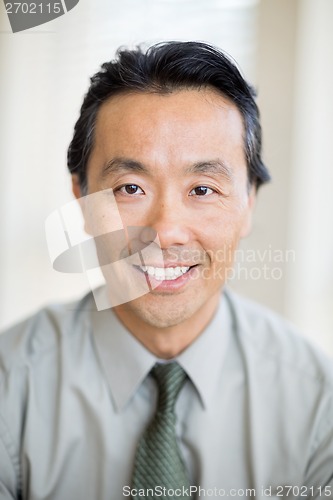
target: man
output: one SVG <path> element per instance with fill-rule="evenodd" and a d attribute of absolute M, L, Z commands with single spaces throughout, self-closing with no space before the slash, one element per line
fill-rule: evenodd
<path fill-rule="evenodd" d="M 129 301 L 118 301 L 113 308 L 97 311 L 91 294 L 73 305 L 48 307 L 0 337 L 1 366 L 0 393 L 0 499 L 75 499 L 168 498 L 231 497 L 333 498 L 333 378 L 331 364 L 276 315 L 225 290 L 225 282 L 239 240 L 248 234 L 257 190 L 270 177 L 261 159 L 261 136 L 258 111 L 250 88 L 232 62 L 220 51 L 203 43 L 169 43 L 152 46 L 147 52 L 122 50 L 92 78 L 67 156 L 76 198 L 84 200 L 99 198 L 103 201 L 91 212 L 82 204 L 87 230 L 95 241 L 111 304 L 127 276 L 109 276 L 113 236 L 103 241 L 98 238 L 113 220 L 115 202 L 124 228 L 137 228 L 132 239 L 127 233 L 125 254 L 134 259 L 124 268 L 138 287 L 149 284 L 149 291 Z"/>

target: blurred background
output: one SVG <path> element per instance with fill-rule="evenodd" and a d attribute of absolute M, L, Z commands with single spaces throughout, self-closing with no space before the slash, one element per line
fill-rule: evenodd
<path fill-rule="evenodd" d="M 1 232 L 0 261 L 0 329 L 18 321 L 49 301 L 62 301 L 80 296 L 88 287 L 84 276 L 60 274 L 53 270 L 48 255 L 44 230 L 45 219 L 53 211 L 72 199 L 69 176 L 66 170 L 66 151 L 89 79 L 103 61 L 110 60 L 120 45 L 133 46 L 144 41 L 148 44 L 168 39 L 208 41 L 224 49 L 237 61 L 244 75 L 257 88 L 264 135 L 264 158 L 272 174 L 273 182 L 260 191 L 252 235 L 242 245 L 231 286 L 246 295 L 272 308 L 286 317 L 329 353 L 333 354 L 333 32 L 333 0 L 125 0 L 118 2 L 111 0 L 81 0 L 73 10 L 51 22 L 20 33 L 12 34 L 3 3 L 0 4 L 0 99 L 1 121 L 0 176 L 0 214 Z"/>

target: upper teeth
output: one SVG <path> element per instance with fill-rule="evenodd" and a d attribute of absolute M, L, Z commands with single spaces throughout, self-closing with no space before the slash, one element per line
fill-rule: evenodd
<path fill-rule="evenodd" d="M 169 267 L 165 268 L 161 267 L 143 266 L 140 266 L 141 270 L 147 273 L 152 276 L 157 280 L 172 280 L 176 279 L 180 276 L 188 271 L 191 267 Z"/>

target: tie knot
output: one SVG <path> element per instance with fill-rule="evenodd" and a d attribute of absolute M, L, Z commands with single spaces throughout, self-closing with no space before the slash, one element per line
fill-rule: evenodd
<path fill-rule="evenodd" d="M 160 363 L 155 364 L 151 372 L 152 375 L 157 383 L 159 393 L 158 402 L 158 411 L 173 411 L 176 401 L 178 395 L 187 377 L 186 374 L 179 364 L 175 362 L 162 364 Z"/>

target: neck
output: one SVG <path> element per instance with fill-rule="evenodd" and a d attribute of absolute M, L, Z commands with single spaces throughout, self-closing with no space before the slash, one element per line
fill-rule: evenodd
<path fill-rule="evenodd" d="M 161 327 L 146 321 L 136 315 L 125 306 L 116 306 L 114 310 L 119 319 L 123 324 L 148 350 L 161 359 L 171 359 L 177 356 L 183 351 L 200 335 L 210 322 L 217 308 L 220 296 L 220 293 L 215 295 L 190 317 L 174 325 Z"/>

